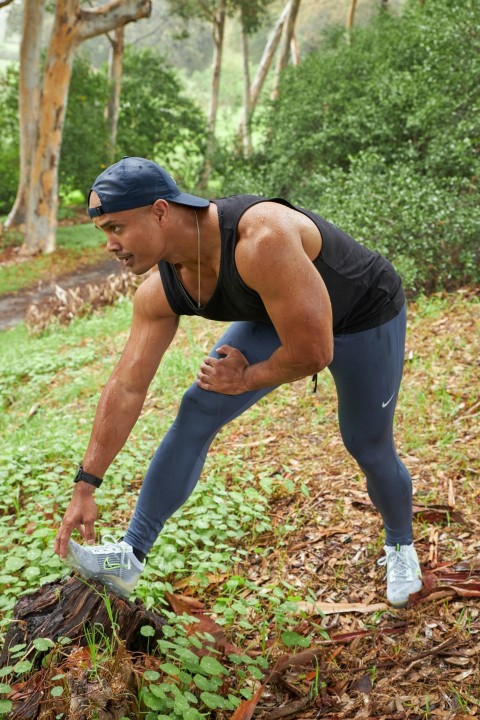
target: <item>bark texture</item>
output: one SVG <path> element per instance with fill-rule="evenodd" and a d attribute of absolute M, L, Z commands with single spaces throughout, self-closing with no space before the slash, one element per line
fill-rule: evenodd
<path fill-rule="evenodd" d="M 123 71 L 123 59 L 125 47 L 125 28 L 122 26 L 114 31 L 113 38 L 109 37 L 111 45 L 111 50 L 109 60 L 109 71 L 110 93 L 107 109 L 107 119 L 109 130 L 109 159 L 112 164 L 115 158 L 115 153 L 120 107 L 121 82 Z"/>
<path fill-rule="evenodd" d="M 295 29 L 295 25 L 301 0 L 291 0 L 289 11 L 284 24 L 282 34 L 277 60 L 275 74 L 275 80 L 272 95 L 272 99 L 278 98 L 280 81 L 281 74 L 287 65 L 291 54 L 291 44 Z"/>
<path fill-rule="evenodd" d="M 39 97 L 41 41 L 44 13 L 46 0 L 24 0 L 23 4 L 22 27 L 22 38 L 20 48 L 19 94 L 18 98 L 19 120 L 19 136 L 20 164 L 19 183 L 14 204 L 4 224 L 5 229 L 24 226 L 27 212 L 27 192 L 38 125 Z"/>
<path fill-rule="evenodd" d="M 140 601 L 133 603 L 106 592 L 101 584 L 91 581 L 87 584 L 76 577 L 70 577 L 63 581 L 47 584 L 32 594 L 23 596 L 15 606 L 13 614 L 14 618 L 9 628 L 0 657 L 0 667 L 10 664 L 10 654 L 9 649 L 18 644 L 26 643 L 28 648 L 36 638 L 47 638 L 56 643 L 59 637 L 70 637 L 77 645 L 86 646 L 85 628 L 103 627 L 103 631 L 109 638 L 114 634 L 110 617 L 115 618 L 116 634 L 129 652 L 147 652 L 148 647 L 154 646 L 157 638 L 162 637 L 161 629 L 165 622 L 163 618 L 152 612 L 148 611 Z M 155 635 L 147 638 L 140 634 L 140 628 L 145 625 L 150 625 L 155 630 Z M 37 653 L 35 665 L 40 666 L 43 653 Z M 105 601 L 106 596 L 111 607 L 111 613 Z"/>
<path fill-rule="evenodd" d="M 84 41 L 149 15 L 151 10 L 150 0 L 114 0 L 95 8 L 81 8 L 77 0 L 56 0 L 55 19 L 47 52 L 44 72 L 38 104 L 38 131 L 33 152 L 29 182 L 25 241 L 26 251 L 30 253 L 51 253 L 55 248 L 58 201 L 58 169 L 73 59 L 78 46 Z M 29 117 L 21 121 L 31 122 Z"/>

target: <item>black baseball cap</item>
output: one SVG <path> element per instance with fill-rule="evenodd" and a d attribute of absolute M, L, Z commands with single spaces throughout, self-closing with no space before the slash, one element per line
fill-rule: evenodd
<path fill-rule="evenodd" d="M 96 191 L 101 203 L 98 207 L 88 208 L 88 215 L 93 218 L 107 213 L 113 213 L 153 204 L 158 199 L 163 199 L 173 202 L 197 208 L 208 207 L 210 201 L 187 193 L 181 192 L 173 178 L 160 166 L 155 162 L 139 157 L 125 157 L 109 167 L 100 174 L 95 181 L 89 193 L 89 198 L 92 191 Z"/>

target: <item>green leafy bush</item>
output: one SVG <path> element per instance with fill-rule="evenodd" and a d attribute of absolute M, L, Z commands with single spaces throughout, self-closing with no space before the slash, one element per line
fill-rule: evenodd
<path fill-rule="evenodd" d="M 197 183 L 203 156 L 205 132 L 205 117 L 194 102 L 183 95 L 181 84 L 172 68 L 167 65 L 164 58 L 151 48 L 139 51 L 127 50 L 124 60 L 120 113 L 116 152 L 117 159 L 125 155 L 138 155 L 156 159 L 167 166 L 180 182 L 191 188 Z M 109 92 L 106 68 L 96 69 L 84 58 L 78 55 L 73 66 L 59 168 L 60 197 L 68 203 L 73 196 L 86 195 L 94 179 L 109 163 L 109 140 L 105 112 Z M 8 213 L 14 201 L 18 182 L 19 150 L 18 105 L 18 67 L 11 65 L 0 77 L 0 117 L 2 128 L 2 141 L 0 149 L 0 213 Z"/>
<path fill-rule="evenodd" d="M 0 145 L 0 214 L 5 214 L 9 212 L 15 199 L 18 182 L 19 172 L 18 111 L 18 75 L 13 66 L 9 66 L 0 76 L 0 120 L 2 137 Z"/>
<path fill-rule="evenodd" d="M 226 154 L 220 158 L 222 193 L 254 192 L 268 196 L 281 196 L 319 212 L 366 244 L 385 253 L 398 268 L 410 293 L 443 287 L 452 288 L 466 282 L 476 282 L 480 279 L 478 244 L 479 228 L 478 193 L 480 130 L 478 79 L 480 72 L 479 38 L 473 1 L 443 0 L 433 3 L 407 2 L 401 18 L 383 12 L 367 27 L 355 30 L 351 47 L 345 44 L 343 33 L 333 31 L 321 51 L 312 54 L 298 67 L 289 69 L 284 76 L 279 100 L 268 108 L 260 120 L 264 141 L 250 161 L 229 159 Z"/>
<path fill-rule="evenodd" d="M 169 68 L 163 56 L 148 47 L 138 51 L 128 50 L 125 55 L 117 146 L 117 157 L 125 155 L 147 157 L 156 160 L 167 167 L 180 183 L 192 188 L 197 182 L 203 158 L 206 124 L 204 115 L 196 105 L 183 94 L 181 84 L 173 70 Z"/>

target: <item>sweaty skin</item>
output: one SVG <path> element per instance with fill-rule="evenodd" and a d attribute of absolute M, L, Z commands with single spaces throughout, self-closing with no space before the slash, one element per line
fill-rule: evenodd
<path fill-rule="evenodd" d="M 249 208 L 240 219 L 235 259 L 242 280 L 260 295 L 281 341 L 280 347 L 265 361 L 250 365 L 238 349 L 225 345 L 216 349 L 222 358 L 206 357 L 198 371 L 196 383 L 205 390 L 232 395 L 293 381 L 322 370 L 331 362 L 333 354 L 332 316 L 330 302 L 323 280 L 311 262 L 320 252 L 322 239 L 317 228 L 309 218 L 285 206 L 266 202 Z M 131 330 L 124 351 L 103 390 L 97 407 L 90 440 L 82 464 L 87 472 L 102 477 L 125 443 L 140 414 L 150 384 L 166 351 L 175 335 L 179 320 L 166 299 L 159 273 L 154 271 L 141 285 L 135 295 Z M 106 234 L 106 248 L 136 275 L 144 274 L 162 259 L 174 264 L 183 285 L 192 296 L 196 297 L 198 278 L 196 225 L 193 208 L 158 199 L 153 205 L 115 213 L 108 213 L 94 219 L 95 226 Z M 76 485 L 55 540 L 54 551 L 64 558 L 71 533 L 76 529 L 87 543 L 94 543 L 94 525 L 97 515 L 93 486 L 81 481 Z M 201 241 L 201 304 L 206 304 L 214 292 L 219 274 L 221 240 L 216 206 L 211 203 L 208 208 L 197 210 Z M 90 207 L 97 207 L 101 202 L 93 191 L 90 197 Z"/>

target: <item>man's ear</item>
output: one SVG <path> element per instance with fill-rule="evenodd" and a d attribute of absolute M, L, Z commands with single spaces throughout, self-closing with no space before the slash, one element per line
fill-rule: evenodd
<path fill-rule="evenodd" d="M 168 202 L 163 199 L 158 199 L 152 204 L 152 209 L 157 218 L 160 223 L 164 222 L 168 218 L 170 209 Z"/>

